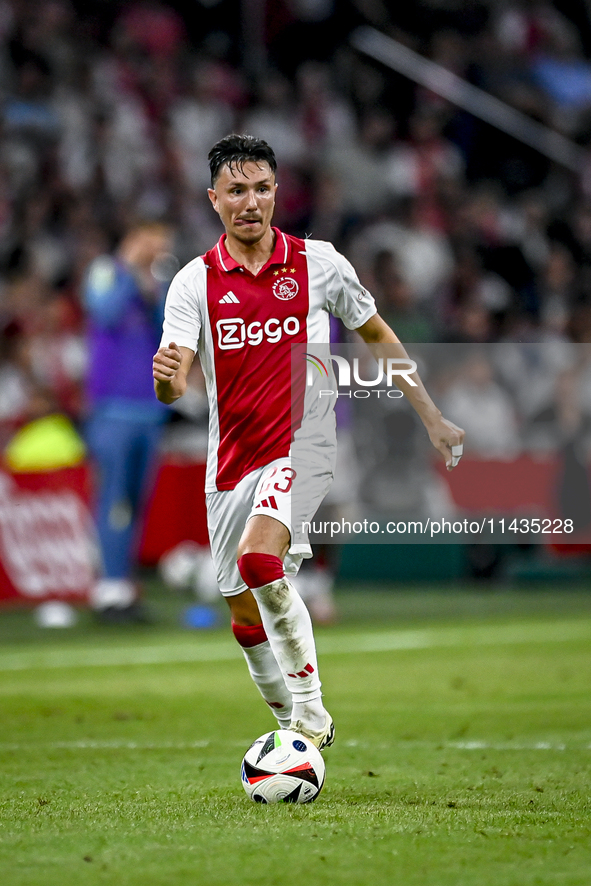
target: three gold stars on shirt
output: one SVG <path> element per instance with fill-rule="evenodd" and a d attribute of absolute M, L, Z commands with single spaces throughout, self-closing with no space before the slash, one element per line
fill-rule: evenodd
<path fill-rule="evenodd" d="M 273 272 L 275 276 L 278 276 L 280 272 L 281 273 L 286 273 L 288 272 L 288 268 L 284 267 L 280 270 L 282 271 L 277 270 Z M 290 268 L 289 273 L 296 273 L 296 269 L 294 268 Z"/>

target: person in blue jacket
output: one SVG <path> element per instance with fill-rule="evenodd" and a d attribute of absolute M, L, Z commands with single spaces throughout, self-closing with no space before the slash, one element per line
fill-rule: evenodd
<path fill-rule="evenodd" d="M 172 231 L 167 225 L 157 222 L 138 222 L 128 229 L 115 253 L 97 257 L 88 267 L 84 288 L 84 303 L 87 316 L 87 337 L 89 360 L 86 384 L 88 411 L 86 441 L 97 470 L 96 489 L 96 517 L 103 571 L 92 590 L 90 603 L 104 621 L 143 621 L 144 614 L 138 599 L 138 590 L 133 578 L 139 523 L 152 476 L 162 428 L 168 412 L 155 398 L 150 370 L 154 353 L 160 341 L 167 277 L 160 272 L 165 258 L 172 248 Z"/>

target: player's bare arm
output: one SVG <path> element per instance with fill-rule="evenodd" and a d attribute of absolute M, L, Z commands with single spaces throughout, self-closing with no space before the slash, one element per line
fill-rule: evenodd
<path fill-rule="evenodd" d="M 448 470 L 452 470 L 459 463 L 463 450 L 464 430 L 443 417 L 427 392 L 417 372 L 410 375 L 416 386 L 411 385 L 402 375 L 396 385 L 401 389 L 423 422 L 433 446 L 443 455 Z M 374 356 L 408 358 L 405 348 L 388 324 L 376 313 L 363 325 L 357 330 L 363 339 L 369 346 Z"/>
<path fill-rule="evenodd" d="M 177 346 L 173 341 L 166 347 L 160 347 L 153 359 L 153 373 L 155 392 L 158 400 L 166 404 L 171 404 L 181 397 L 185 393 L 187 386 L 187 377 L 195 355 L 191 349 Z"/>

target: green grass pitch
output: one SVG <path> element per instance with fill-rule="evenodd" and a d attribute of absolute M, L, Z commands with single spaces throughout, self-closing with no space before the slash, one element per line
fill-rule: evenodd
<path fill-rule="evenodd" d="M 319 886 L 590 886 L 591 878 L 591 590 L 558 594 L 544 588 L 520 593 L 428 590 L 390 594 L 372 588 L 341 593 L 341 623 L 317 632 L 326 701 L 337 726 L 337 744 L 326 753 L 327 783 L 317 802 L 306 806 L 259 806 L 248 801 L 239 782 L 239 765 L 246 746 L 274 722 L 249 680 L 242 658 L 227 629 L 191 633 L 177 628 L 166 604 L 155 597 L 158 624 L 140 629 L 96 628 L 87 617 L 70 632 L 34 629 L 26 612 L 0 616 L 0 881 L 7 886 Z"/>

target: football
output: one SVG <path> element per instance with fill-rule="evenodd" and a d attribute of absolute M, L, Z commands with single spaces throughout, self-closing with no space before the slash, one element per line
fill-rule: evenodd
<path fill-rule="evenodd" d="M 325 764 L 320 752 L 307 738 L 295 732 L 286 730 L 277 730 L 263 735 L 254 742 L 247 751 L 242 761 L 241 778 L 244 789 L 252 801 L 266 804 L 283 803 L 307 803 L 315 800 L 323 787 L 325 776 Z"/>

